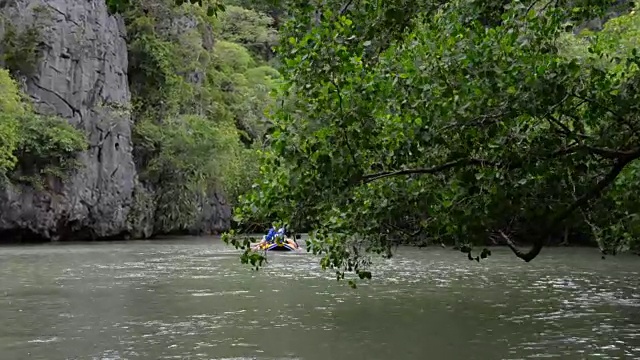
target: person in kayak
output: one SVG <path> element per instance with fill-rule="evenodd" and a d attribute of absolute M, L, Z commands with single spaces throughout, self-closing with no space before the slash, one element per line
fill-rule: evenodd
<path fill-rule="evenodd" d="M 286 226 L 283 226 L 277 230 L 276 230 L 275 226 L 271 226 L 267 233 L 258 244 L 252 246 L 252 249 L 257 250 L 262 249 L 266 249 L 276 242 L 276 239 L 280 238 L 283 244 L 288 244 L 289 249 L 299 249 L 299 246 L 296 240 L 291 238 L 289 240 L 287 237 Z"/>
<path fill-rule="evenodd" d="M 284 239 L 285 235 L 285 228 L 284 226 L 280 228 L 280 229 L 276 231 L 275 227 L 273 225 L 269 230 L 267 234 L 264 239 L 267 242 L 272 243 L 276 238 L 280 237 Z"/>
<path fill-rule="evenodd" d="M 264 239 L 265 241 L 269 243 L 273 242 L 278 234 L 277 233 L 275 227 L 272 226 L 269 230 L 267 234 Z"/>

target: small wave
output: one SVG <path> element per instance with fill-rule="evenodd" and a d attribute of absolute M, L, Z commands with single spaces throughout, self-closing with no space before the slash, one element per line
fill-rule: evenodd
<path fill-rule="evenodd" d="M 60 340 L 59 338 L 54 336 L 55 337 L 46 338 L 42 339 L 42 338 L 28 341 L 28 343 L 47 343 L 56 342 Z"/>
<path fill-rule="evenodd" d="M 236 295 L 245 294 L 249 293 L 249 291 L 243 290 L 239 290 L 237 291 L 230 291 L 210 292 L 194 292 L 190 295 L 195 296 L 215 296 L 232 295 Z"/>

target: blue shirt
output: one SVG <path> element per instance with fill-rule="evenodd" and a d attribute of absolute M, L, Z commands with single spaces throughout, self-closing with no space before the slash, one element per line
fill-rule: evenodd
<path fill-rule="evenodd" d="M 270 241 L 276 236 L 276 232 L 275 228 L 271 228 L 265 238 L 266 241 Z"/>

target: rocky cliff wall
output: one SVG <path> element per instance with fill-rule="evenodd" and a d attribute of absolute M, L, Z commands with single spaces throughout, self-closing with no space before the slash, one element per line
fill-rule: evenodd
<path fill-rule="evenodd" d="M 25 74 L 21 80 L 27 94 L 33 99 L 37 112 L 61 116 L 86 133 L 90 146 L 80 157 L 83 166 L 62 183 L 54 184 L 46 192 L 22 185 L 12 185 L 0 191 L 0 240 L 85 240 L 125 236 L 146 237 L 153 235 L 153 194 L 139 184 L 132 153 L 132 120 L 127 109 L 131 106 L 127 73 L 128 59 L 124 24 L 118 16 L 109 15 L 104 0 L 0 0 L 0 14 L 2 21 L 0 28 L 0 40 L 7 26 L 14 26 L 18 32 L 35 25 L 38 30 L 41 57 L 33 74 Z M 215 199 L 205 205 L 201 223 L 194 227 L 199 231 L 210 232 L 223 230 L 229 226 L 230 211 L 224 201 Z"/>

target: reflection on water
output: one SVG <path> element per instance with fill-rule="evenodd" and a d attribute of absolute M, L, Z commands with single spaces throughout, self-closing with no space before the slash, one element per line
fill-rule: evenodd
<path fill-rule="evenodd" d="M 401 249 L 395 259 L 378 261 L 375 266 L 376 278 L 354 290 L 336 281 L 332 273 L 319 271 L 316 258 L 307 254 L 273 254 L 267 267 L 257 273 L 239 263 L 237 252 L 212 239 L 182 240 L 176 241 L 53 245 L 0 248 L 0 349 L 1 359 L 440 359 L 475 359 L 582 358 L 619 359 L 640 358 L 640 263 L 638 257 L 626 256 L 601 260 L 597 251 L 586 249 L 548 249 L 529 265 L 514 258 L 504 249 L 497 249 L 489 260 L 477 263 L 450 249 Z"/>

